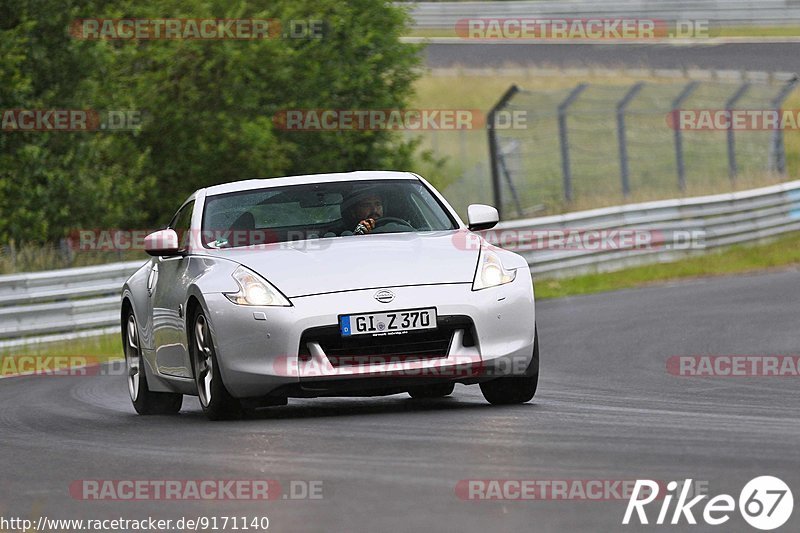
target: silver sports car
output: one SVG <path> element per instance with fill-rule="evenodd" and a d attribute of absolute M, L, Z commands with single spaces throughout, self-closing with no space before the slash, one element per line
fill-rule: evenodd
<path fill-rule="evenodd" d="M 167 228 L 146 236 L 145 249 L 153 257 L 124 283 L 122 296 L 121 323 L 131 399 L 138 414 L 178 413 L 184 395 L 197 395 L 205 414 L 212 419 L 234 418 L 259 407 L 287 404 L 288 397 L 371 396 L 408 392 L 413 398 L 436 398 L 452 394 L 455 383 L 477 384 L 492 405 L 528 402 L 536 392 L 539 366 L 533 287 L 528 265 L 522 257 L 489 244 L 475 231 L 491 228 L 499 221 L 495 208 L 471 204 L 466 226 L 447 202 L 429 183 L 416 174 L 395 172 L 356 172 L 241 181 L 196 190 L 180 207 Z"/>

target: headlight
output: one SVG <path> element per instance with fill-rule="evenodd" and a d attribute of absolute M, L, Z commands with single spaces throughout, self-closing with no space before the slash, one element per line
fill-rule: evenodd
<path fill-rule="evenodd" d="M 508 270 L 504 268 L 498 255 L 490 250 L 482 248 L 475 277 L 472 288 L 474 291 L 502 285 L 514 281 L 516 274 L 516 270 Z"/>
<path fill-rule="evenodd" d="M 240 265 L 232 274 L 239 286 L 239 291 L 235 293 L 225 293 L 225 296 L 234 303 L 239 305 L 262 306 L 291 306 L 289 300 L 285 297 L 272 285 L 252 271 Z"/>

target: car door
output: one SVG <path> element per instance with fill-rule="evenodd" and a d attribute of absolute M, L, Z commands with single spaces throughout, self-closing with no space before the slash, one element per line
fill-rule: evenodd
<path fill-rule="evenodd" d="M 157 268 L 151 297 L 153 305 L 153 329 L 156 364 L 159 372 L 166 375 L 190 378 L 192 374 L 189 360 L 185 310 L 186 290 L 188 282 L 187 273 L 191 259 L 189 255 L 178 255 L 171 257 L 157 257 L 155 264 Z M 168 227 L 176 231 L 183 246 L 187 246 L 190 235 L 191 222 L 195 201 L 189 201 L 176 214 Z"/>

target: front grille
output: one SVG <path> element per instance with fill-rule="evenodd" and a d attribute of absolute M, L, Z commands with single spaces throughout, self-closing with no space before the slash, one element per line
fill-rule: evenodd
<path fill-rule="evenodd" d="M 442 358 L 447 356 L 454 331 L 461 329 L 465 330 L 464 345 L 474 345 L 472 333 L 473 325 L 472 320 L 465 316 L 439 316 L 437 320 L 437 330 L 410 332 L 400 335 L 373 336 L 369 335 L 342 337 L 338 325 L 306 329 L 301 338 L 299 353 L 302 359 L 309 360 L 311 356 L 307 344 L 311 342 L 318 342 L 333 367 L 382 363 L 389 361 L 410 361 L 426 359 Z"/>

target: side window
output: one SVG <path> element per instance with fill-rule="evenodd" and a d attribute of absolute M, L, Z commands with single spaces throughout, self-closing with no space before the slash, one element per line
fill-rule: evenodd
<path fill-rule="evenodd" d="M 190 236 L 191 220 L 193 212 L 194 201 L 187 203 L 174 217 L 169 226 L 170 229 L 174 229 L 178 235 L 180 246 L 183 250 L 188 247 L 190 240 Z"/>

